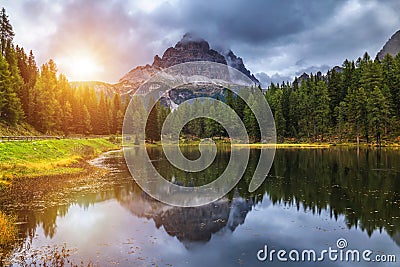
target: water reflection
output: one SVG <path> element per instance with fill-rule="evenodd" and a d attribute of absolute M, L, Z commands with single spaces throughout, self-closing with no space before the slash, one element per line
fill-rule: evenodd
<path fill-rule="evenodd" d="M 303 150 L 297 149 L 285 149 L 277 150 L 273 166 L 267 179 L 255 193 L 249 193 L 247 189 L 258 158 L 259 150 L 252 150 L 250 155 L 251 159 L 244 177 L 228 196 L 208 205 L 194 208 L 182 208 L 169 206 L 154 200 L 143 192 L 132 180 L 126 167 L 121 153 L 110 154 L 100 163 L 112 169 L 111 174 L 106 177 L 107 185 L 102 190 L 71 193 L 70 202 L 39 209 L 13 209 L 20 221 L 19 225 L 21 237 L 34 243 L 35 236 L 43 235 L 42 244 L 47 240 L 58 242 L 64 242 L 69 224 L 79 222 L 74 231 L 78 233 L 74 240 L 77 247 L 83 242 L 80 238 L 92 228 L 96 228 L 97 235 L 116 224 L 120 233 L 127 237 L 134 235 L 126 222 L 135 218 L 140 219 L 141 226 L 132 226 L 137 231 L 156 228 L 175 238 L 188 249 L 197 253 L 184 256 L 191 259 L 198 257 L 197 252 L 204 250 L 208 247 L 198 248 L 196 244 L 210 244 L 210 249 L 219 251 L 223 254 L 237 258 L 233 253 L 249 253 L 240 257 L 256 264 L 254 253 L 266 242 L 273 242 L 277 247 L 308 246 L 321 247 L 329 241 L 333 242 L 341 235 L 345 235 L 352 244 L 362 247 L 374 245 L 377 250 L 399 251 L 395 247 L 400 245 L 400 170 L 397 164 L 400 160 L 400 154 L 398 150 L 377 151 L 340 148 Z M 201 183 L 207 182 L 207 177 L 215 177 L 221 172 L 229 159 L 229 151 L 219 151 L 214 168 L 196 178 L 194 174 L 182 173 L 166 162 L 160 150 L 152 147 L 149 152 L 155 166 L 170 179 L 174 178 L 185 184 L 190 182 Z M 105 252 L 111 255 L 112 237 L 105 233 L 99 240 L 111 243 Z M 228 238 L 234 244 L 238 243 L 233 252 L 217 246 L 230 246 L 222 241 Z M 85 257 L 96 257 L 86 247 Z M 99 224 L 100 218 L 111 220 L 108 224 Z M 98 212 L 88 217 L 88 212 L 92 207 Z M 392 246 L 386 239 L 387 235 L 394 241 Z M 123 208 L 131 217 L 119 209 L 116 205 Z M 143 226 L 146 221 L 152 221 L 151 225 Z M 201 256 L 196 264 L 201 264 Z M 198 152 L 194 149 L 192 157 Z M 246 247 L 246 252 L 239 252 Z M 185 153 L 192 153 L 189 149 Z"/>

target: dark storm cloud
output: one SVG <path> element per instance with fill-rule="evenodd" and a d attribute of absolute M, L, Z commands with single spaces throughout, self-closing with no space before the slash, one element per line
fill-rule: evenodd
<path fill-rule="evenodd" d="M 220 1 L 211 5 L 205 1 L 196 1 L 192 2 L 186 1 L 185 11 L 181 12 L 183 20 L 193 27 L 200 25 L 206 20 L 211 27 L 196 27 L 200 33 L 211 34 L 210 38 L 216 39 L 223 38 L 234 41 L 242 41 L 253 44 L 266 44 L 297 33 L 324 19 L 326 15 L 334 10 L 336 5 L 339 5 L 340 1 L 310 1 L 306 4 L 300 1 L 291 0 L 275 1 L 242 1 L 235 0 L 231 1 Z M 193 18 L 191 14 L 197 14 Z"/>
<path fill-rule="evenodd" d="M 23 45 L 27 45 L 34 49 L 42 61 L 60 53 L 60 46 L 64 49 L 89 46 L 102 56 L 102 63 L 107 70 L 102 80 L 116 81 L 127 71 L 134 66 L 152 62 L 154 54 L 161 54 L 166 48 L 175 44 L 185 32 L 191 32 L 208 40 L 211 46 L 222 50 L 231 49 L 244 60 L 247 67 L 254 73 L 265 73 L 259 75 L 269 81 L 281 78 L 291 78 L 303 70 L 309 69 L 317 72 L 315 66 L 321 66 L 321 72 L 329 66 L 340 65 L 345 58 L 354 59 L 367 50 L 373 57 L 391 35 L 400 28 L 400 2 L 396 0 L 389 1 L 367 0 L 315 0 L 307 1 L 285 0 L 277 1 L 259 0 L 255 1 L 237 0 L 206 1 L 202 0 L 139 1 L 110 0 L 98 0 L 80 1 L 76 0 L 60 1 L 24 1 L 6 2 L 5 7 L 10 6 L 10 14 L 13 25 L 17 24 L 16 31 L 17 36 L 31 29 L 46 37 L 41 39 L 22 37 Z"/>

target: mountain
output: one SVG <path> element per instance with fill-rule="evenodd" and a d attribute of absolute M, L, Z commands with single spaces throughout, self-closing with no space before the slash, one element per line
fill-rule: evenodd
<path fill-rule="evenodd" d="M 379 60 L 382 60 L 386 54 L 389 54 L 393 56 L 398 55 L 396 54 L 400 53 L 400 30 L 391 36 L 391 37 L 386 43 L 380 51 L 378 52 L 377 56 Z"/>
<path fill-rule="evenodd" d="M 115 93 L 116 91 L 120 91 L 122 86 L 123 85 L 119 83 L 117 84 L 110 84 L 105 82 L 95 81 L 71 81 L 70 84 L 72 88 L 85 87 L 87 87 L 94 88 L 97 94 L 99 94 L 101 90 L 105 95 L 106 96 L 111 98 Z"/>
<path fill-rule="evenodd" d="M 91 81 L 85 82 L 71 82 L 72 87 L 85 86 L 94 87 L 95 91 L 98 92 L 103 91 L 106 96 L 111 96 L 117 91 L 121 96 L 126 95 L 131 95 L 145 82 L 154 75 L 162 70 L 175 65 L 188 62 L 197 61 L 209 61 L 227 65 L 238 70 L 247 76 L 254 84 L 256 86 L 260 85 L 259 81 L 244 65 L 242 58 L 238 57 L 230 50 L 225 53 L 212 49 L 207 41 L 187 32 L 180 41 L 173 47 L 166 49 L 162 56 L 155 55 L 152 65 L 138 66 L 128 72 L 115 84 L 110 84 L 102 82 Z"/>
<path fill-rule="evenodd" d="M 183 37 L 175 46 L 176 47 L 171 47 L 166 50 L 161 59 L 157 54 L 154 58 L 153 67 L 160 68 L 164 69 L 178 64 L 193 61 L 207 61 L 219 63 L 227 65 L 225 57 L 218 52 L 210 48 L 209 43 L 203 39 L 196 37 L 191 34 L 187 33 Z"/>
<path fill-rule="evenodd" d="M 175 65 L 188 62 L 197 61 L 209 61 L 227 65 L 240 71 L 252 80 L 257 87 L 260 83 L 259 80 L 246 68 L 241 58 L 236 56 L 230 49 L 224 56 L 222 53 L 212 49 L 207 41 L 201 38 L 195 36 L 187 32 L 180 41 L 173 47 L 166 49 L 161 58 L 157 54 L 154 58 L 152 65 L 140 66 L 133 69 L 123 76 L 119 81 L 119 92 L 122 94 L 130 94 L 136 91 L 138 87 L 156 73 L 162 70 Z"/>

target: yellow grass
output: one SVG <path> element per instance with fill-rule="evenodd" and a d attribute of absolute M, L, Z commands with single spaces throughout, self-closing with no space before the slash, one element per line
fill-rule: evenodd
<path fill-rule="evenodd" d="M 15 218 L 6 216 L 5 214 L 0 211 L 0 251 L 2 250 L 1 249 L 13 244 L 15 241 L 17 234 L 17 229 L 15 223 Z"/>

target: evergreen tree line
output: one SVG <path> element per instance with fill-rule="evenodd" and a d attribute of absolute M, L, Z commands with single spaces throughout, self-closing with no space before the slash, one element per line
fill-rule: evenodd
<path fill-rule="evenodd" d="M 240 94 L 244 96 L 245 101 L 230 90 L 225 89 L 217 99 L 226 103 L 226 107 L 218 105 L 216 101 L 206 100 L 202 101 L 197 98 L 179 105 L 176 111 L 172 111 L 171 125 L 173 124 L 170 129 L 176 134 L 179 130 L 182 135 L 192 138 L 210 138 L 214 137 L 225 138 L 229 136 L 223 125 L 228 125 L 232 129 L 237 129 L 240 125 L 225 108 L 229 108 L 234 110 L 246 128 L 250 142 L 261 142 L 260 131 L 257 120 L 252 110 L 257 109 L 257 101 L 255 101 L 254 90 L 260 90 L 260 88 L 242 88 Z M 166 118 L 171 112 L 170 108 L 163 104 L 159 101 L 150 111 L 146 125 L 146 139 L 152 142 L 161 140 L 161 129 Z M 208 116 L 194 119 L 185 124 L 181 130 L 177 127 L 182 124 L 186 117 L 194 118 L 198 114 L 205 114 Z M 141 100 L 135 99 L 136 103 L 135 107 L 142 106 L 142 108 L 137 108 L 143 112 L 145 109 Z"/>
<path fill-rule="evenodd" d="M 10 125 L 26 122 L 42 133 L 69 134 L 95 134 L 104 135 L 121 133 L 123 118 L 126 106 L 117 92 L 111 99 L 102 92 L 96 94 L 95 90 L 87 86 L 72 87 L 64 75 L 57 75 L 57 68 L 53 60 L 50 60 L 39 68 L 37 67 L 33 53 L 26 54 L 23 48 L 13 45 L 14 33 L 4 7 L 0 13 L 0 46 L 1 50 L 0 63 L 0 121 Z"/>
<path fill-rule="evenodd" d="M 363 57 L 355 61 L 345 60 L 341 68 L 334 68 L 329 71 L 326 76 L 311 74 L 308 78 L 300 79 L 295 79 L 293 83 L 271 84 L 266 91 L 264 95 L 272 110 L 274 117 L 278 141 L 341 142 L 361 142 L 381 144 L 382 140 L 393 141 L 400 136 L 400 54 L 394 57 L 388 54 L 381 61 L 377 59 L 372 60 L 366 52 Z M 224 102 L 236 111 L 246 127 L 251 142 L 261 142 L 258 123 L 251 109 L 254 102 L 254 95 L 251 91 L 258 88 L 252 88 L 245 93 L 249 106 L 244 101 L 229 90 L 225 90 L 223 94 Z M 204 118 L 198 118 L 186 124 L 181 133 L 199 138 L 220 136 L 227 137 L 227 133 L 220 124 L 213 120 Z M 160 133 L 162 124 L 165 117 L 155 115 L 162 105 L 159 104 L 153 115 L 150 115 L 148 124 L 153 125 L 153 133 L 150 139 L 155 141 L 159 140 L 155 133 Z M 192 104 L 183 104 L 177 108 L 182 109 L 184 114 L 196 112 L 204 103 L 194 100 Z"/>
<path fill-rule="evenodd" d="M 378 59 L 372 60 L 366 52 L 363 57 L 355 61 L 345 60 L 341 69 L 335 68 L 329 71 L 326 76 L 312 75 L 307 79 L 301 81 L 297 79 L 292 83 L 284 83 L 280 85 L 271 84 L 266 92 L 265 96 L 272 109 L 274 115 L 278 139 L 291 138 L 302 139 L 310 141 L 358 142 L 363 141 L 369 143 L 374 141 L 379 145 L 383 139 L 393 140 L 400 135 L 400 53 L 395 58 L 388 54 L 380 62 Z"/>

